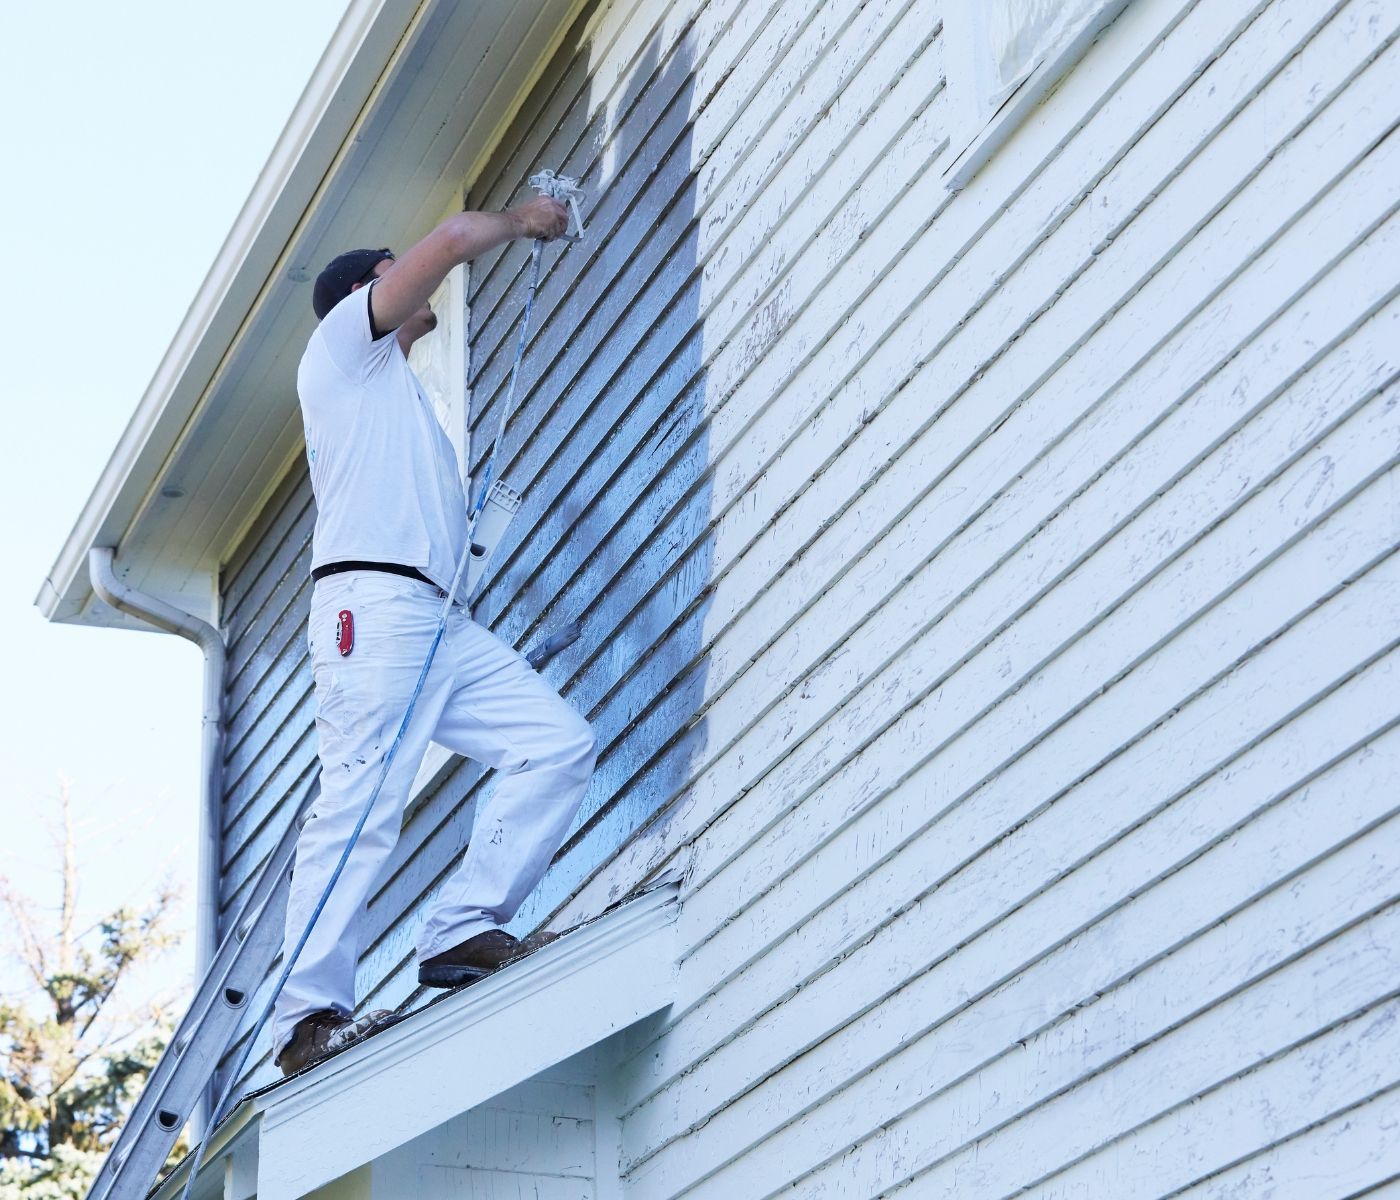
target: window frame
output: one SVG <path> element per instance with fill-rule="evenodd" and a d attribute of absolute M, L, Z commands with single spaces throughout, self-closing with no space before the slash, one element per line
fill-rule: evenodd
<path fill-rule="evenodd" d="M 440 405 L 446 411 L 438 416 L 454 448 L 464 485 L 469 489 L 467 438 L 470 395 L 468 380 L 469 281 L 467 264 L 460 264 L 451 270 L 429 300 L 439 319 L 438 328 L 410 349 L 409 361 L 436 407 Z M 443 363 L 448 364 L 445 397 L 438 397 L 431 389 L 433 381 L 424 378 L 419 368 L 423 361 L 423 354 L 440 349 Z"/>
<path fill-rule="evenodd" d="M 1098 0 L 1099 8 L 1075 37 L 1041 60 L 1004 100 L 993 104 L 994 85 L 991 52 L 980 0 L 951 0 L 944 19 L 945 65 L 950 112 L 950 145 L 942 178 L 949 190 L 958 191 L 965 187 L 992 155 L 1006 143 L 1038 103 L 1086 53 L 1108 26 L 1121 15 L 1133 0 Z"/>

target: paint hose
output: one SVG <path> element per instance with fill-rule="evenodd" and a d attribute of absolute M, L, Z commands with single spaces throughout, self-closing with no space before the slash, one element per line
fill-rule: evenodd
<path fill-rule="evenodd" d="M 237 1085 L 252 1049 L 269 1020 L 275 1004 L 326 905 L 378 798 L 407 730 L 445 632 L 448 617 L 469 562 L 476 523 L 489 494 L 496 456 L 514 405 L 517 383 L 541 269 L 543 241 L 537 239 L 532 247 L 531 274 L 516 351 L 500 421 L 491 446 L 477 500 L 469 512 L 467 537 L 450 586 L 445 595 L 437 626 L 405 712 L 370 795 L 302 934 L 288 956 L 260 1015 L 248 1033 L 211 1114 L 182 1194 L 182 1200 L 189 1200 L 208 1145 L 225 1114 L 233 1088 Z M 533 186 L 570 206 L 575 227 L 573 241 L 583 233 L 576 200 L 580 194 L 576 181 L 545 171 L 530 179 Z M 579 637 L 577 621 L 554 635 L 532 652 L 542 664 Z"/>

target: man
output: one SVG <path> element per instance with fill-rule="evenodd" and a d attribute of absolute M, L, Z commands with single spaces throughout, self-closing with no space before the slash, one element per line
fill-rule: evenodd
<path fill-rule="evenodd" d="M 297 945 L 372 791 L 417 682 L 466 538 L 466 501 L 453 448 L 407 360 L 408 349 L 438 323 L 427 301 L 451 269 L 515 238 L 554 239 L 568 227 L 566 209 L 542 196 L 502 213 L 468 212 L 450 218 L 397 259 L 387 250 L 355 250 L 335 258 L 316 280 L 312 304 L 320 321 L 299 364 L 298 386 L 318 515 L 314 533 L 308 642 L 315 686 L 322 789 L 299 836 L 287 912 L 283 955 Z M 372 1030 L 387 1012 L 352 1018 L 364 906 L 396 841 L 408 792 L 430 739 L 497 769 L 495 792 L 479 811 L 465 857 L 434 898 L 418 939 L 419 981 L 429 987 L 451 987 L 478 978 L 556 936 L 542 933 L 520 942 L 502 929 L 537 883 L 566 834 L 595 764 L 590 726 L 512 649 L 471 620 L 459 596 L 407 731 L 370 816 L 274 1008 L 275 1063 L 287 1075 Z"/>

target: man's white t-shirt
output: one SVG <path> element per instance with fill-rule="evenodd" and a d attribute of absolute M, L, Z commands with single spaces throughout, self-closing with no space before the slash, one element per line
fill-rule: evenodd
<path fill-rule="evenodd" d="M 310 339 L 300 363 L 297 380 L 312 481 L 318 512 L 313 540 L 312 568 L 348 559 L 413 566 L 444 589 L 450 585 L 466 539 L 466 502 L 454 449 L 392 331 L 376 339 L 372 335 L 368 304 L 373 285 L 355 290 L 325 316 Z"/>

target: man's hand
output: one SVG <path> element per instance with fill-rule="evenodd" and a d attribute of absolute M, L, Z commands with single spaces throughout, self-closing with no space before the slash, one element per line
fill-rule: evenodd
<path fill-rule="evenodd" d="M 548 196 L 537 196 L 508 210 L 508 214 L 517 221 L 521 231 L 519 236 L 534 239 L 552 240 L 561 236 L 567 231 L 569 218 L 567 206 Z"/>
<path fill-rule="evenodd" d="M 395 329 L 420 309 L 454 266 L 474 258 L 514 238 L 553 240 L 567 232 L 568 210 L 561 202 L 542 195 L 500 213 L 464 212 L 449 218 L 382 272 L 372 294 L 372 315 L 377 328 L 384 332 Z"/>

